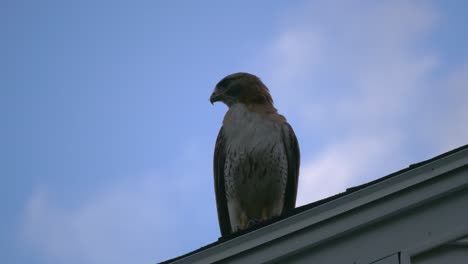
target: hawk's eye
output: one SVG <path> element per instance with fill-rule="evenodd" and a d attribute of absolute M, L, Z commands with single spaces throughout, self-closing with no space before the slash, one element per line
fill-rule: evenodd
<path fill-rule="evenodd" d="M 237 75 L 233 75 L 225 78 L 219 82 L 216 86 L 220 88 L 220 89 L 224 91 L 229 90 L 231 90 L 236 87 L 232 87 L 233 83 L 237 80 L 241 78 L 242 76 Z"/>
<path fill-rule="evenodd" d="M 241 89 L 241 85 L 240 87 L 239 83 L 232 83 L 226 92 L 229 95 L 233 97 L 239 97 L 240 95 Z"/>
<path fill-rule="evenodd" d="M 231 86 L 233 82 L 236 78 L 226 78 L 222 80 L 215 86 L 217 86 L 223 90 L 225 91 L 226 90 L 231 88 L 228 86 Z"/>

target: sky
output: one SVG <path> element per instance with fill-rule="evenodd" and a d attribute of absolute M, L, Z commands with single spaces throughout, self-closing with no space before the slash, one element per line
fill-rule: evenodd
<path fill-rule="evenodd" d="M 294 128 L 300 144 L 301 166 L 297 205 L 303 205 L 344 191 L 348 188 L 375 179 L 468 143 L 468 16 L 468 2 L 452 0 L 442 1 L 318 1 L 96 1 L 50 1 L 0 0 L 0 180 L 0 259 L 5 263 L 153 263 L 183 254 L 215 241 L 219 236 L 213 187 L 212 160 L 215 141 L 226 109 L 222 104 L 211 105 L 208 99 L 216 83 L 226 75 L 242 71 L 257 74 L 270 89 L 276 106 Z"/>

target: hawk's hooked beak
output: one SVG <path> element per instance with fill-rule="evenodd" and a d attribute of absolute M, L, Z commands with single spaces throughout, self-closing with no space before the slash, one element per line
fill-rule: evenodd
<path fill-rule="evenodd" d="M 221 101 L 222 97 L 222 94 L 220 94 L 215 91 L 211 94 L 209 101 L 210 99 L 211 104 L 214 104 L 216 102 Z"/>

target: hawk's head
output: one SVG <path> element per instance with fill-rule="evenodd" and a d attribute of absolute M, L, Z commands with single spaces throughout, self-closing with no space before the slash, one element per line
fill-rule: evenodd
<path fill-rule="evenodd" d="M 220 101 L 224 103 L 229 107 L 237 103 L 242 103 L 247 105 L 256 104 L 272 105 L 273 101 L 268 89 L 261 81 L 258 77 L 252 74 L 240 72 L 242 73 L 236 73 L 229 75 L 224 78 L 216 85 L 215 89 L 210 98 L 210 102 L 212 103 Z"/>

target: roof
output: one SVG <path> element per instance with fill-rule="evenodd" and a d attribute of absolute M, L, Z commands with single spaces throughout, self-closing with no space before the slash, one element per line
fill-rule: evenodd
<path fill-rule="evenodd" d="M 422 173 L 417 170 L 433 170 L 437 167 L 440 167 L 447 163 L 449 163 L 464 157 L 463 161 L 456 166 L 461 167 L 468 167 L 468 144 L 427 160 L 418 163 L 412 164 L 406 168 L 375 180 L 361 185 L 349 188 L 344 192 L 309 204 L 298 207 L 284 215 L 268 222 L 224 237 L 221 237 L 215 242 L 183 255 L 163 262 L 161 263 L 177 263 L 184 260 L 189 257 L 208 250 L 222 245 L 222 244 L 236 240 L 241 243 L 251 240 L 254 235 L 265 236 L 270 232 L 273 236 L 274 227 L 286 229 L 284 232 L 293 232 L 299 229 L 287 228 L 297 218 L 311 217 L 304 215 L 308 212 L 320 209 L 321 212 L 325 212 L 330 211 L 338 205 L 338 200 L 342 203 L 350 203 L 353 201 L 345 199 L 363 191 L 361 198 L 365 195 L 364 190 L 377 189 L 383 189 L 388 188 L 389 184 L 394 184 L 402 180 L 397 178 L 409 179 L 411 177 L 415 178 Z M 417 184 L 419 181 L 413 180 L 411 184 Z M 325 220 L 319 218 L 316 222 Z M 317 216 L 317 211 L 313 213 Z"/>

